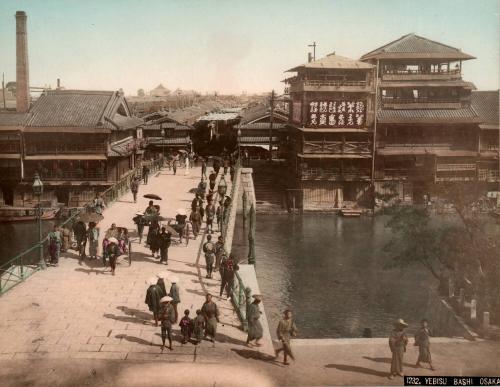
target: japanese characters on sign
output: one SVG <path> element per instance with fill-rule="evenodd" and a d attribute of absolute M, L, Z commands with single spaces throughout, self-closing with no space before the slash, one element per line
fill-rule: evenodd
<path fill-rule="evenodd" d="M 301 101 L 293 101 L 292 106 L 292 121 L 298 123 L 300 123 L 302 118 L 302 114 L 301 109 L 302 111 L 302 105 Z"/>
<path fill-rule="evenodd" d="M 357 128 L 365 126 L 366 116 L 366 101 L 356 100 L 332 100 L 330 101 L 310 101 L 308 109 L 308 126 L 315 127 L 348 127 Z"/>

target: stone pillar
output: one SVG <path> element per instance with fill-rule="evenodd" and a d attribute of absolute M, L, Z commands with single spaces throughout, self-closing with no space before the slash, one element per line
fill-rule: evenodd
<path fill-rule="evenodd" d="M 470 316 L 471 320 L 475 320 L 477 317 L 477 303 L 476 299 L 472 299 L 471 302 L 470 312 Z"/>
<path fill-rule="evenodd" d="M 16 108 L 17 112 L 24 113 L 29 111 L 29 101 L 30 97 L 29 90 L 29 70 L 28 55 L 27 32 L 27 14 L 23 11 L 17 11 L 15 16 L 16 18 Z"/>

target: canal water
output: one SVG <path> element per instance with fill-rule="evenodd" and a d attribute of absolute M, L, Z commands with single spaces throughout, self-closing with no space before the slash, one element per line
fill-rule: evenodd
<path fill-rule="evenodd" d="M 435 286 L 435 282 L 425 270 L 417 266 L 402 271 L 398 269 L 384 270 L 383 265 L 387 258 L 382 248 L 392 237 L 391 230 L 385 227 L 386 217 L 343 218 L 331 214 L 277 215 L 258 215 L 256 233 L 256 270 L 272 335 L 284 309 L 291 308 L 294 312 L 301 338 L 322 338 L 361 337 L 365 328 L 370 328 L 374 337 L 387 337 L 392 328 L 392 321 L 401 317 L 415 328 L 426 314 L 429 288 Z M 248 231 L 237 226 L 232 250 L 246 260 Z M 237 221 L 242 224 L 242 218 Z"/>

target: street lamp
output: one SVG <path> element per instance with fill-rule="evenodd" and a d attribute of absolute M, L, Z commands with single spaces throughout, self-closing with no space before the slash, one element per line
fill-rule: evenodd
<path fill-rule="evenodd" d="M 239 127 L 237 133 L 238 151 L 238 159 L 241 164 L 241 137 L 242 133 L 240 128 Z"/>
<path fill-rule="evenodd" d="M 224 174 L 222 174 L 218 186 L 218 193 L 221 198 L 221 200 L 223 199 L 227 191 L 227 184 L 224 177 Z"/>
<path fill-rule="evenodd" d="M 37 198 L 38 203 L 37 204 L 36 213 L 38 229 L 39 249 L 39 264 L 41 269 L 45 269 L 46 267 L 45 261 L 43 255 L 42 231 L 42 219 L 41 221 L 42 214 L 42 210 L 40 202 L 40 199 L 43 193 L 43 184 L 39 177 L 38 173 L 35 173 L 34 179 L 32 187 L 33 193 Z"/>
<path fill-rule="evenodd" d="M 162 151 L 162 157 L 163 155 L 162 162 L 162 167 L 163 167 L 165 156 L 164 148 L 165 146 L 165 137 L 166 133 L 164 129 L 162 127 L 161 131 Z"/>

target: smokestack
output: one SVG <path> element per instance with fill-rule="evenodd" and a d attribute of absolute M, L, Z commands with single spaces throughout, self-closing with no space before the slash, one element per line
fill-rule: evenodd
<path fill-rule="evenodd" d="M 29 109 L 29 101 L 30 97 L 29 90 L 29 69 L 28 56 L 27 33 L 27 14 L 23 11 L 17 11 L 15 16 L 16 18 L 16 91 L 16 108 L 17 112 L 27 112 Z"/>

